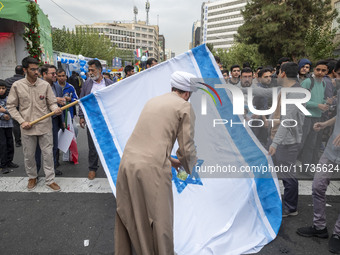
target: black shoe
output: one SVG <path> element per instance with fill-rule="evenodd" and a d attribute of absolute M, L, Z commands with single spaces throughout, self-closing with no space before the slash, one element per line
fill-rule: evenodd
<path fill-rule="evenodd" d="M 329 242 L 329 251 L 333 253 L 339 254 L 340 252 L 340 239 L 339 235 L 333 234 L 330 239 Z"/>
<path fill-rule="evenodd" d="M 59 170 L 55 169 L 55 175 L 59 175 L 58 176 L 62 175 L 62 172 Z"/>
<path fill-rule="evenodd" d="M 20 166 L 12 162 L 11 162 L 7 164 L 7 167 L 12 168 L 17 168 Z"/>
<path fill-rule="evenodd" d="M 10 172 L 8 168 L 1 168 L 1 173 L 4 174 L 8 174 Z"/>
<path fill-rule="evenodd" d="M 329 237 L 327 229 L 327 227 L 321 230 L 317 230 L 314 225 L 309 227 L 304 227 L 297 229 L 297 234 L 298 234 L 305 237 L 312 237 L 327 238 Z"/>
<path fill-rule="evenodd" d="M 22 145 L 22 143 L 21 142 L 17 142 L 15 146 L 17 147 L 21 147 Z"/>

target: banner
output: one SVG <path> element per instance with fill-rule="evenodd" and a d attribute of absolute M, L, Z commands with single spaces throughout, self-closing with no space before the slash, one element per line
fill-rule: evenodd
<path fill-rule="evenodd" d="M 275 238 L 279 230 L 282 218 L 282 208 L 279 186 L 275 173 L 256 172 L 251 169 L 258 167 L 270 167 L 272 163 L 265 150 L 257 140 L 250 129 L 241 125 L 236 125 L 233 129 L 226 125 L 220 125 L 216 128 L 211 125 L 213 119 L 230 119 L 242 123 L 243 116 L 232 115 L 232 98 L 225 88 L 215 88 L 216 83 L 210 83 L 211 90 L 203 89 L 193 93 L 191 100 L 196 116 L 195 131 L 195 143 L 197 147 L 198 165 L 199 169 L 211 169 L 203 175 L 197 171 L 184 181 L 177 178 L 174 168 L 173 170 L 174 224 L 174 241 L 176 253 L 181 255 L 228 254 L 237 254 L 256 253 L 265 245 Z M 103 166 L 114 194 L 120 160 L 126 143 L 132 132 L 145 103 L 151 98 L 167 93 L 171 91 L 170 76 L 175 71 L 185 71 L 202 78 L 223 78 L 214 58 L 204 44 L 188 52 L 132 76 L 104 89 L 80 99 L 80 103 Z M 222 175 L 214 175 L 212 165 L 217 169 L 224 169 L 228 164 L 232 167 L 249 169 L 237 177 L 227 174 Z M 202 115 L 200 106 L 202 94 L 207 92 L 212 94 L 216 92 L 221 103 L 215 104 L 212 99 L 207 101 L 207 115 Z"/>

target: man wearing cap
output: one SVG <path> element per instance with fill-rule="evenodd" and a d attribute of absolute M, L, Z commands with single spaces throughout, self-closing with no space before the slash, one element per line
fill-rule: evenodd
<path fill-rule="evenodd" d="M 189 174 L 196 163 L 196 151 L 194 143 L 194 131 L 195 115 L 188 100 L 192 92 L 198 89 L 191 84 L 192 79 L 197 77 L 191 74 L 183 72 L 174 72 L 171 77 L 172 92 L 153 98 L 146 103 L 133 132 L 126 144 L 120 164 L 116 186 L 116 197 L 117 209 L 115 221 L 115 255 L 132 254 L 133 250 L 137 254 L 148 254 L 169 255 L 174 254 L 173 233 L 173 203 L 171 166 L 177 168 L 182 165 Z M 179 147 L 177 153 L 178 160 L 171 157 L 171 151 L 177 138 Z"/>

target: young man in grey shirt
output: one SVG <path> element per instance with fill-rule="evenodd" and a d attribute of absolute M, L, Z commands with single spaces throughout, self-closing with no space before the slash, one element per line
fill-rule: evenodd
<path fill-rule="evenodd" d="M 326 191 L 333 173 L 338 171 L 340 162 L 340 99 L 339 86 L 337 86 L 338 93 L 337 96 L 337 115 L 333 118 L 324 122 L 318 122 L 314 124 L 314 130 L 319 131 L 324 128 L 335 124 L 333 132 L 328 142 L 325 150 L 319 161 L 319 163 L 316 167 L 316 169 L 312 187 L 313 207 L 313 211 L 314 215 L 313 220 L 313 226 L 298 228 L 297 233 L 302 236 L 309 237 L 313 237 L 328 238 L 328 231 L 326 225 Z M 334 226 L 333 233 L 329 241 L 329 251 L 336 253 L 340 253 L 340 214 Z M 337 83 L 340 81 L 340 61 L 338 61 L 335 68 Z"/>
<path fill-rule="evenodd" d="M 275 121 L 270 133 L 272 142 L 269 148 L 269 153 L 273 158 L 274 164 L 277 166 L 288 166 L 291 170 L 295 164 L 299 150 L 302 137 L 302 128 L 304 121 L 304 115 L 295 104 L 288 104 L 286 110 L 286 115 L 281 115 L 281 107 L 277 107 L 271 118 L 274 119 L 280 119 L 280 121 L 275 122 Z M 283 210 L 282 217 L 295 216 L 298 214 L 297 208 L 298 200 L 298 181 L 293 170 L 286 173 L 281 173 L 283 178 L 282 179 L 284 187 L 283 204 Z M 300 86 L 297 80 L 298 68 L 298 64 L 291 62 L 281 65 L 277 80 L 278 84 L 283 87 L 300 88 Z M 287 99 L 297 99 L 306 97 L 303 93 L 287 93 Z M 280 105 L 281 99 L 281 92 L 278 97 L 278 105 Z M 285 121 L 285 127 L 281 124 L 284 119 Z"/>

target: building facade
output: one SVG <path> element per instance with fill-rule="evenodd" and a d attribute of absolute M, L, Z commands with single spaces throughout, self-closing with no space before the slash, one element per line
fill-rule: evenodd
<path fill-rule="evenodd" d="M 159 51 L 160 57 L 159 61 L 162 62 L 166 60 L 165 55 L 165 39 L 164 35 L 159 35 Z"/>
<path fill-rule="evenodd" d="M 237 34 L 238 27 L 242 25 L 244 22 L 241 12 L 245 7 L 248 1 L 249 0 L 221 0 L 219 1 L 209 2 L 205 2 L 202 4 L 201 15 L 201 26 L 202 30 L 201 35 L 201 43 L 210 43 L 214 45 L 214 49 L 229 49 L 234 42 L 234 35 Z"/>
<path fill-rule="evenodd" d="M 77 25 L 76 28 L 80 28 L 84 31 L 89 32 L 96 32 L 109 38 L 112 43 L 112 46 L 116 46 L 118 50 L 119 49 L 124 50 L 129 50 L 133 51 L 140 48 L 144 52 L 148 51 L 148 56 L 155 58 L 159 60 L 160 56 L 159 51 L 159 43 L 158 39 L 159 35 L 159 30 L 158 26 L 146 25 L 145 22 L 140 21 L 136 23 L 123 23 L 119 22 L 109 23 L 95 23 L 92 25 Z"/>
<path fill-rule="evenodd" d="M 192 30 L 192 41 L 190 47 L 191 48 L 193 48 L 199 46 L 201 43 L 201 21 L 198 21 L 194 22 Z"/>

